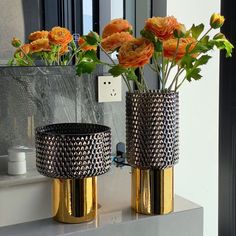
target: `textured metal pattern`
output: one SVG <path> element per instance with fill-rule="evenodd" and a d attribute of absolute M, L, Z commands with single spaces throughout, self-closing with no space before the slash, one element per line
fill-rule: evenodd
<path fill-rule="evenodd" d="M 105 173 L 110 169 L 111 163 L 111 132 L 109 127 L 100 125 L 92 124 L 70 123 L 65 123 L 61 124 L 56 124 L 40 127 L 36 129 L 35 139 L 36 151 L 36 166 L 38 171 L 43 175 L 49 177 L 62 179 L 65 178 L 73 179 L 97 176 Z"/>
<path fill-rule="evenodd" d="M 128 162 L 131 166 L 146 169 L 164 169 L 172 166 L 178 162 L 179 156 L 179 102 L 178 93 L 173 92 L 163 93 L 154 90 L 143 93 L 136 92 L 132 93 L 127 93 L 126 98 L 126 134 L 127 156 Z"/>

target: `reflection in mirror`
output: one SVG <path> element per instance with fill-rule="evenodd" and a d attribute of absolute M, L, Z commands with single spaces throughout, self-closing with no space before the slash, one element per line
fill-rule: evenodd
<path fill-rule="evenodd" d="M 93 17 L 92 0 L 83 0 L 83 34 L 88 34 L 93 28 L 93 21 L 92 23 L 93 18 L 91 17 Z"/>
<path fill-rule="evenodd" d="M 62 26 L 66 27 L 74 34 L 87 34 L 90 30 L 101 31 L 105 23 L 112 19 L 127 17 L 130 22 L 134 23 L 133 19 L 129 19 L 134 15 L 134 0 L 124 1 L 126 0 L 69 0 L 65 1 L 57 0 L 0 0 L 0 11 L 1 15 L 0 22 L 0 28 L 1 32 L 0 37 L 0 64 L 6 64 L 8 59 L 12 56 L 14 49 L 10 43 L 11 39 L 15 36 L 22 40 L 23 42 L 27 41 L 27 38 L 30 33 L 35 31 L 44 29 L 49 30 L 54 26 Z"/>

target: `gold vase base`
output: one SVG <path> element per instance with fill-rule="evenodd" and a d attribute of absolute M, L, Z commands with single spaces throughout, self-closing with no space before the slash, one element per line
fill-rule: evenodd
<path fill-rule="evenodd" d="M 149 215 L 162 215 L 171 213 L 173 210 L 173 176 L 174 168 L 172 167 L 162 170 L 145 170 L 137 168 L 132 168 L 131 191 L 131 206 L 137 213 Z"/>
<path fill-rule="evenodd" d="M 97 177 L 89 177 L 91 178 L 77 179 L 53 179 L 53 219 L 59 222 L 66 223 L 70 223 L 74 224 L 86 222 L 91 221 L 96 218 L 97 214 Z"/>

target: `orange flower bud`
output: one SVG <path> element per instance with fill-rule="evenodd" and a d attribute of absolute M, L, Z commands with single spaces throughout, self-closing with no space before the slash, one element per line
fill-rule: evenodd
<path fill-rule="evenodd" d="M 190 53 L 193 50 L 197 43 L 195 39 L 191 37 L 186 37 L 188 38 L 180 38 L 179 41 L 179 46 L 178 43 L 178 39 L 170 39 L 163 42 L 164 57 L 173 60 L 173 59 L 177 61 L 183 58 L 183 57 L 186 53 L 186 48 L 189 44 L 190 45 L 189 50 Z M 196 54 L 192 55 L 191 56 L 195 57 L 198 55 Z M 178 44 L 178 48 L 177 50 L 177 46 Z"/>
<path fill-rule="evenodd" d="M 88 36 L 89 36 L 96 39 L 97 42 L 100 42 L 100 37 L 99 36 L 96 32 L 92 31 L 89 33 L 88 32 Z"/>
<path fill-rule="evenodd" d="M 65 45 L 70 43 L 73 39 L 73 37 L 69 30 L 65 28 L 59 27 L 55 27 L 49 32 L 48 36 L 48 40 L 49 38 L 50 43 L 57 45 Z"/>
<path fill-rule="evenodd" d="M 220 14 L 215 13 L 213 14 L 212 15 L 210 19 L 210 26 L 214 29 L 220 28 L 224 23 L 225 20 L 224 16 L 220 15 Z"/>
<path fill-rule="evenodd" d="M 31 51 L 32 53 L 44 51 L 51 51 L 51 48 L 49 44 L 49 40 L 45 38 L 40 38 L 42 39 L 38 39 L 30 43 L 31 49 Z"/>
<path fill-rule="evenodd" d="M 21 41 L 20 39 L 13 37 L 12 41 L 11 42 L 12 46 L 16 47 L 16 48 L 20 47 L 22 42 Z"/>
<path fill-rule="evenodd" d="M 122 32 L 120 33 L 115 33 L 110 36 L 106 37 L 107 38 L 102 39 L 101 45 L 104 49 L 106 51 L 110 53 L 121 47 L 123 43 L 127 42 L 133 39 L 133 37 L 130 33 L 126 32 Z"/>
<path fill-rule="evenodd" d="M 120 19 L 115 19 L 113 20 L 104 27 L 102 35 L 102 38 L 106 38 L 106 37 L 110 36 L 115 33 L 125 32 L 129 32 L 132 31 L 132 27 L 130 23 L 126 20 L 119 18 Z"/>
<path fill-rule="evenodd" d="M 48 31 L 37 31 L 32 33 L 31 33 L 28 38 L 30 41 L 34 41 L 38 39 L 44 38 L 48 38 L 49 31 L 48 33 Z"/>
<path fill-rule="evenodd" d="M 145 27 L 144 29 L 149 31 L 155 35 L 159 40 L 166 40 L 172 38 L 175 29 L 181 28 L 179 23 L 177 21 L 173 16 L 169 16 L 167 17 L 153 17 L 146 20 Z"/>
<path fill-rule="evenodd" d="M 119 50 L 119 56 L 118 54 L 119 63 L 122 67 L 129 68 L 134 68 L 143 66 L 148 63 L 154 52 L 154 47 L 153 43 L 148 40 L 144 38 L 141 38 L 137 39 L 135 38 L 123 44 L 122 45 Z"/>

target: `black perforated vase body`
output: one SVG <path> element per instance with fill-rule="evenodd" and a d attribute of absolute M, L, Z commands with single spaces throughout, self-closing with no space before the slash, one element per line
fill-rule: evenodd
<path fill-rule="evenodd" d="M 126 133 L 127 159 L 132 168 L 132 206 L 136 212 L 146 214 L 166 214 L 173 211 L 173 177 L 174 165 L 178 162 L 179 156 L 179 96 L 177 92 L 166 92 L 152 90 L 145 92 L 127 92 L 126 97 Z"/>

